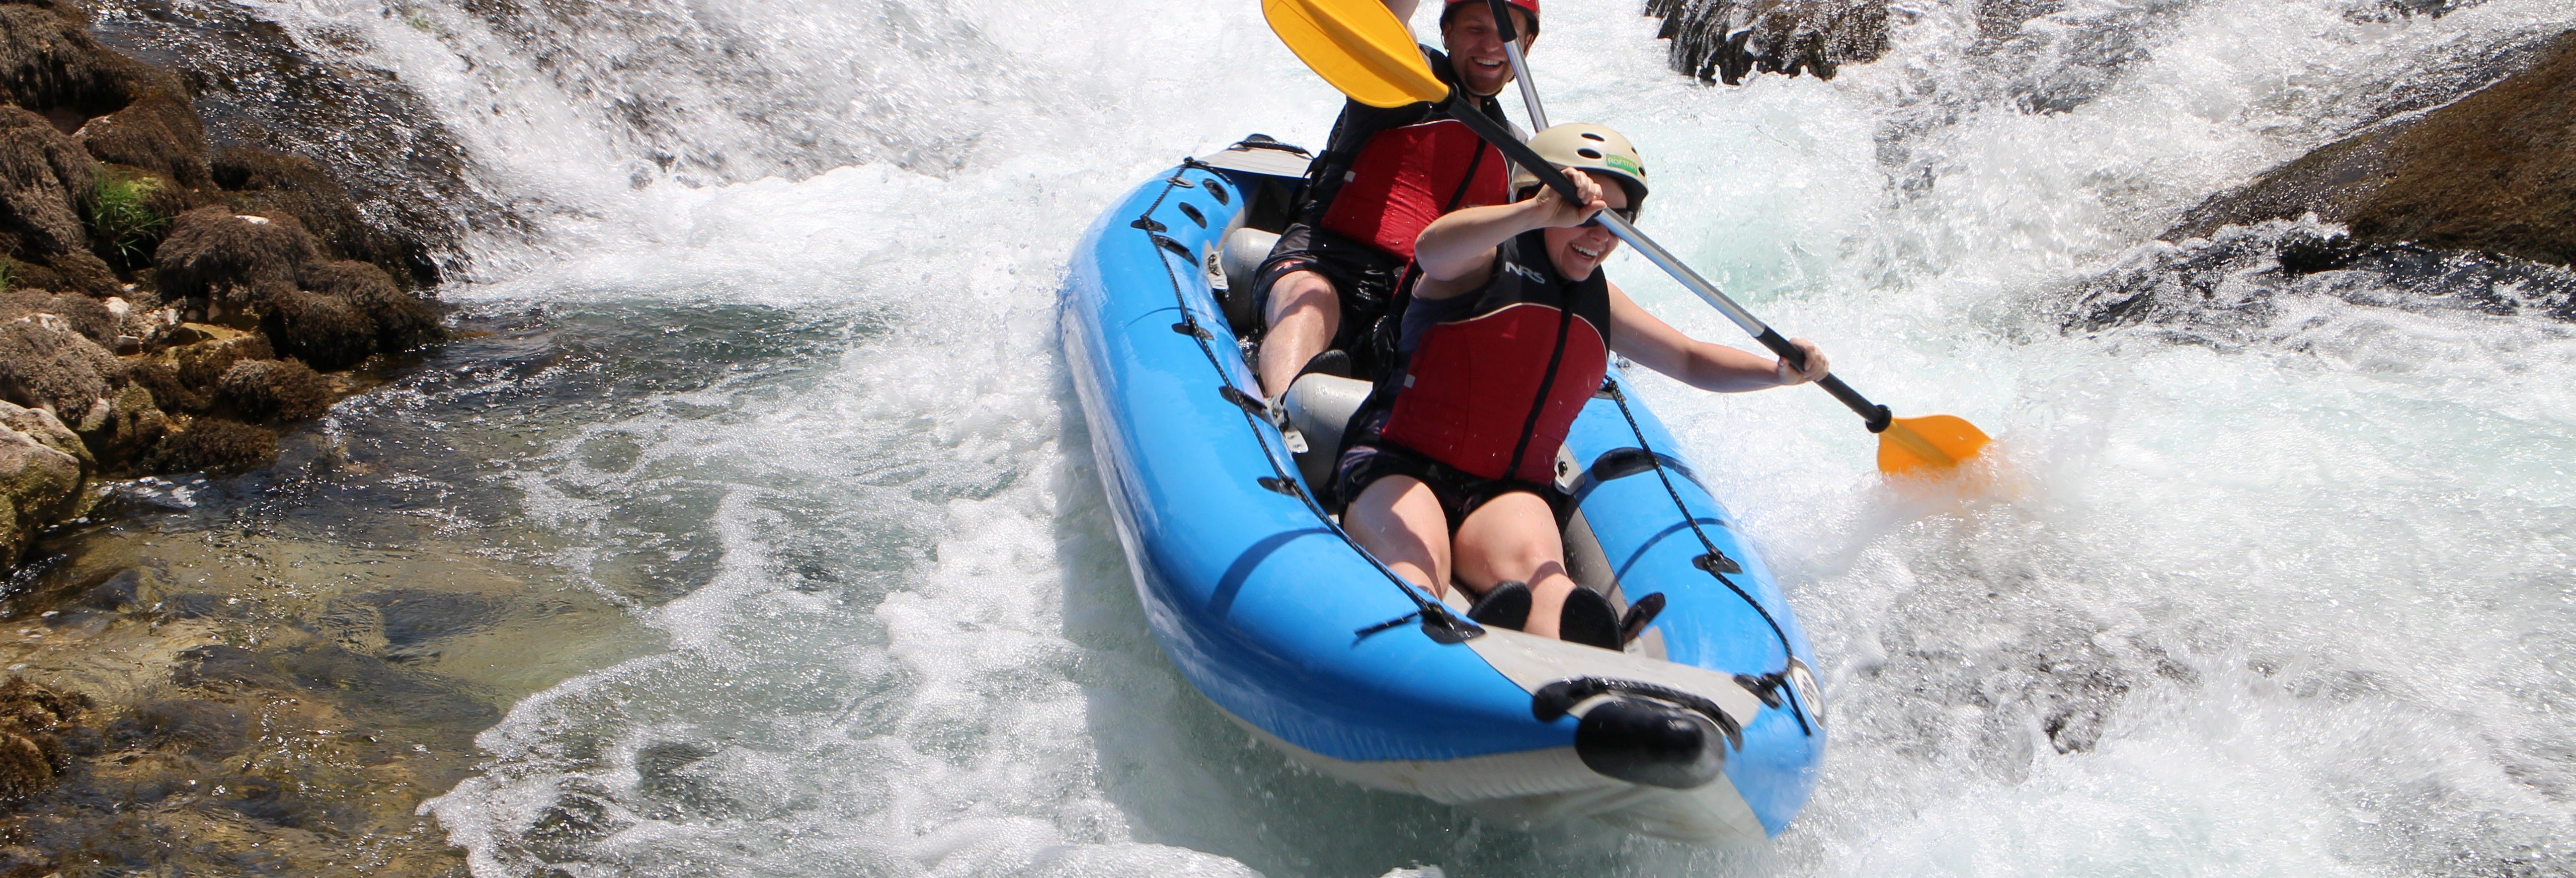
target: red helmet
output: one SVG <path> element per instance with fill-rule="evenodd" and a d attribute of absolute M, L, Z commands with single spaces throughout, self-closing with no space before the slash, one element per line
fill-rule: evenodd
<path fill-rule="evenodd" d="M 1516 7 L 1527 13 L 1530 22 L 1529 29 L 1530 33 L 1521 36 L 1535 35 L 1539 29 L 1540 12 L 1538 0 L 1504 0 L 1511 6 Z M 1449 0 L 1443 11 L 1442 21 L 1445 26 L 1451 12 L 1463 5 L 1473 4 L 1479 6 L 1485 5 L 1490 0 Z"/>

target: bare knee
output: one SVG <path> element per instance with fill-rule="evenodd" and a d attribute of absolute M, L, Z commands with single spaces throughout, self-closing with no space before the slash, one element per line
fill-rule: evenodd
<path fill-rule="evenodd" d="M 1376 480 L 1345 511 L 1343 521 L 1348 532 L 1360 546 L 1414 584 L 1428 589 L 1436 596 L 1444 593 L 1449 575 L 1452 548 L 1447 533 L 1445 516 L 1428 487 L 1410 477 L 1396 476 Z"/>
<path fill-rule="evenodd" d="M 1328 338 L 1337 330 L 1340 314 L 1338 293 L 1333 285 L 1320 274 L 1310 271 L 1297 271 L 1280 277 L 1271 287 L 1265 319 L 1274 328 L 1285 322 L 1296 322 L 1309 319 L 1319 321 L 1323 337 Z"/>
<path fill-rule="evenodd" d="M 1561 535 L 1547 503 L 1532 495 L 1515 493 L 1494 499 L 1470 514 L 1457 533 L 1456 562 L 1461 576 L 1472 585 L 1483 587 L 1499 582 L 1516 580 L 1543 587 L 1564 576 Z"/>

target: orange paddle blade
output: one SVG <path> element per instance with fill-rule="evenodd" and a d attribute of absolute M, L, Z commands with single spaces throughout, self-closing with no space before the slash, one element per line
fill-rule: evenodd
<path fill-rule="evenodd" d="M 1936 475 L 1954 468 L 1974 456 L 1991 441 L 1985 433 L 1961 418 L 1947 415 L 1932 415 L 1923 417 L 1894 419 L 1882 434 L 1878 462 L 1882 473 L 1893 476 Z"/>
<path fill-rule="evenodd" d="M 1450 89 L 1433 74 L 1427 61 L 1403 23 L 1397 19 L 1382 0 L 1263 0 L 1264 16 L 1276 34 L 1303 62 L 1345 95 L 1367 105 L 1390 108 L 1420 102 L 1437 102 L 1447 97 Z"/>

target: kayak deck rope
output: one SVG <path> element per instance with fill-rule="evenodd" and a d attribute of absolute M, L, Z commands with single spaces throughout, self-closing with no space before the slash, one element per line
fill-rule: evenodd
<path fill-rule="evenodd" d="M 1176 254 L 1198 269 L 1198 258 L 1185 246 L 1161 233 L 1166 227 L 1151 218 L 1176 189 L 1198 187 L 1181 173 L 1192 168 L 1213 175 L 1207 183 L 1212 194 L 1220 184 L 1218 169 L 1191 157 L 1184 157 L 1154 201 L 1130 225 L 1146 234 L 1165 270 L 1182 320 L 1171 327 L 1173 332 L 1191 337 L 1220 381 L 1218 394 L 1239 409 L 1273 473 L 1256 480 L 1264 489 L 1300 500 L 1321 525 L 1348 545 L 1401 592 L 1417 609 L 1406 615 L 1355 631 L 1355 636 L 1362 639 L 1418 619 L 1426 636 L 1442 644 L 1457 644 L 1484 634 L 1482 627 L 1453 613 L 1445 605 L 1425 596 L 1413 585 L 1363 548 L 1298 483 L 1262 430 L 1272 422 L 1268 403 L 1234 385 L 1210 342 L 1215 336 L 1199 323 L 1198 316 L 1188 305 L 1185 291 L 1169 257 Z"/>
<path fill-rule="evenodd" d="M 1602 391 L 1616 404 L 1650 467 L 1667 493 L 1676 510 L 1706 552 L 1692 563 L 1724 585 L 1755 611 L 1775 635 L 1784 655 L 1782 670 L 1758 676 L 1738 675 L 1738 682 L 1768 704 L 1779 707 L 1784 691 L 1792 714 L 1800 724 L 1802 734 L 1813 735 L 1802 706 L 1798 703 L 1795 687 L 1786 685 L 1789 662 L 1794 661 L 1794 652 L 1782 626 L 1760 602 L 1726 574 L 1743 572 L 1741 565 L 1724 554 L 1702 528 L 1698 516 L 1693 514 L 1677 491 L 1659 454 L 1654 451 L 1630 409 L 1616 378 L 1604 380 Z"/>

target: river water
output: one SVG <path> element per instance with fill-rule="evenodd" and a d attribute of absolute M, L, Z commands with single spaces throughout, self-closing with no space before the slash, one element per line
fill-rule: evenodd
<path fill-rule="evenodd" d="M 529 230 L 473 241 L 470 277 L 443 290 L 475 337 L 333 415 L 353 454 L 425 481 L 398 510 L 337 509 L 505 538 L 540 590 L 615 609 L 540 646 L 452 647 L 503 664 L 513 648 L 553 657 L 476 742 L 481 761 L 425 807 L 482 876 L 1209 875 L 2069 875 L 2566 875 L 2576 866 L 2576 326 L 2542 314 L 2471 308 L 2400 277 L 2301 285 L 2148 241 L 2201 198 L 2383 116 L 2485 82 L 2487 61 L 2576 24 L 2565 0 L 2494 0 L 2439 19 L 2374 17 L 2360 0 L 2077 0 L 2016 42 L 1979 44 L 1973 11 L 1953 2 L 1898 2 L 1891 56 L 1828 81 L 1771 77 L 1710 89 L 1672 75 L 1634 3 L 1555 3 L 1533 61 L 1553 117 L 1619 126 L 1645 151 L 1658 185 L 1642 225 L 1785 330 L 1819 339 L 1851 382 L 1903 411 L 1962 414 L 2000 437 L 1998 489 L 1964 501 L 1892 492 L 1871 471 L 1872 438 L 1821 393 L 1714 397 L 1650 379 L 1644 391 L 1759 542 L 1814 638 L 1834 711 L 1828 770 L 1808 813 L 1766 849 L 1710 852 L 1577 825 L 1518 834 L 1423 801 L 1337 785 L 1252 744 L 1177 677 L 1147 636 L 1053 331 L 1069 251 L 1096 213 L 1152 172 L 1256 130 L 1314 145 L 1339 101 L 1272 40 L 1251 2 L 963 0 L 653 0 L 613 5 L 313 1 L 252 7 L 337 57 L 388 71 L 419 93 Z M 2242 307 L 2095 332 L 2067 321 L 2101 284 L 2217 270 Z M 1631 255 L 1607 269 L 1650 308 L 1700 337 L 1740 343 L 1733 329 Z"/>

